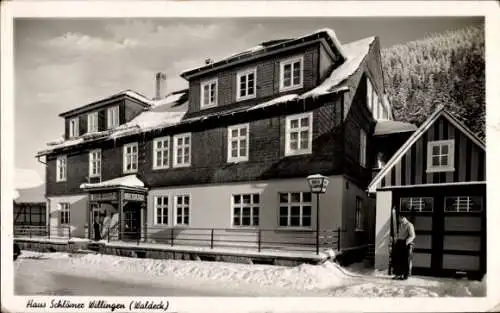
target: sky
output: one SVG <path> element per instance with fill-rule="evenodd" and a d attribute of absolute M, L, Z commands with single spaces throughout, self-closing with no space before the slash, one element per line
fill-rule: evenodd
<path fill-rule="evenodd" d="M 463 17 L 345 18 L 332 17 L 324 18 L 288 18 L 216 18 L 102 19 L 19 19 L 14 20 L 15 121 L 15 158 L 16 176 L 28 177 L 32 180 L 41 180 L 45 175 L 45 167 L 34 158 L 36 152 L 45 149 L 46 143 L 60 137 L 64 131 L 64 121 L 58 114 L 130 88 L 149 97 L 154 96 L 155 72 L 167 72 L 167 92 L 187 88 L 187 82 L 179 75 L 184 70 L 203 65 L 205 58 L 219 59 L 271 39 L 297 37 L 325 27 L 334 29 L 340 42 L 348 42 L 371 36 L 379 36 L 382 48 L 422 38 L 432 34 L 485 23 L 481 17 Z"/>

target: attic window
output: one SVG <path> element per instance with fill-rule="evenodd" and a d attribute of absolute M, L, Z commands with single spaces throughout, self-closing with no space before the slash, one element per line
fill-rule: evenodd
<path fill-rule="evenodd" d="M 240 72 L 237 75 L 237 100 L 243 100 L 253 98 L 255 98 L 256 94 L 255 90 L 256 90 L 256 68 Z"/>
<path fill-rule="evenodd" d="M 69 120 L 69 136 L 70 138 L 79 136 L 79 122 L 78 118 L 74 118 Z"/>
<path fill-rule="evenodd" d="M 201 84 L 201 103 L 200 107 L 205 108 L 215 106 L 217 105 L 217 95 L 218 89 L 217 87 L 218 83 L 217 79 L 213 79 L 213 80 L 206 81 Z"/>
<path fill-rule="evenodd" d="M 297 89 L 303 87 L 303 56 L 299 56 L 301 57 L 296 57 L 285 60 L 280 63 L 280 91 L 285 91 Z"/>
<path fill-rule="evenodd" d="M 428 143 L 427 160 L 427 172 L 445 172 L 454 171 L 454 140 L 443 140 L 439 141 L 432 141 Z"/>

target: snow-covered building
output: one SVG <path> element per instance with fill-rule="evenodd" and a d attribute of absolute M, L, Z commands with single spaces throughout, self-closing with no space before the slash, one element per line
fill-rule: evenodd
<path fill-rule="evenodd" d="M 85 229 L 96 219 L 113 229 L 121 239 L 140 237 L 159 242 L 163 233 L 213 228 L 224 229 L 230 234 L 238 234 L 233 230 L 275 230 L 275 236 L 304 237 L 303 231 L 316 231 L 316 200 L 311 195 L 305 177 L 318 173 L 328 176 L 330 180 L 327 192 L 320 197 L 320 228 L 324 231 L 342 229 L 341 248 L 364 247 L 374 238 L 374 204 L 366 192 L 376 157 L 372 140 L 377 121 L 392 120 L 392 111 L 384 92 L 379 38 L 371 37 L 342 45 L 331 29 L 323 29 L 299 38 L 270 41 L 218 61 L 206 60 L 203 66 L 185 71 L 180 75 L 190 83 L 188 89 L 165 95 L 161 92 L 165 76 L 157 74 L 158 94 L 153 100 L 129 90 L 60 114 L 65 120 L 65 138 L 52 143 L 36 156 L 46 158 L 46 191 L 51 225 L 71 224 L 74 236 L 92 236 Z"/>

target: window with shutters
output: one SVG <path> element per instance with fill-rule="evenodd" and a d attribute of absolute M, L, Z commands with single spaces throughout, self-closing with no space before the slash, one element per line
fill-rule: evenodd
<path fill-rule="evenodd" d="M 454 140 L 443 140 L 439 141 L 432 141 L 428 142 L 427 153 L 427 172 L 443 172 L 454 171 Z"/>
<path fill-rule="evenodd" d="M 303 87 L 303 56 L 299 56 L 285 60 L 280 62 L 280 91 L 284 91 L 296 89 Z"/>

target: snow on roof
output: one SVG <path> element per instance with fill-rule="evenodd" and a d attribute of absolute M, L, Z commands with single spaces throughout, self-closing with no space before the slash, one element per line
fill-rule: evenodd
<path fill-rule="evenodd" d="M 95 188 L 100 188 L 117 186 L 132 187 L 137 187 L 144 188 L 144 183 L 139 179 L 138 179 L 136 175 L 127 175 L 129 176 L 125 176 L 116 178 L 98 183 L 84 183 L 80 185 L 80 188 L 84 189 Z"/>
<path fill-rule="evenodd" d="M 383 121 L 378 121 L 375 127 L 374 134 L 376 136 L 378 136 L 390 134 L 397 133 L 409 132 L 417 130 L 417 126 L 413 124 L 399 121 L 387 120 L 381 120 Z"/>
<path fill-rule="evenodd" d="M 256 105 L 251 107 L 247 109 L 247 111 L 254 110 L 267 107 L 270 106 L 280 103 L 291 101 L 297 99 L 299 96 L 296 94 L 287 94 L 289 95 L 284 95 L 270 100 Z"/>
<path fill-rule="evenodd" d="M 333 29 L 327 28 L 322 28 L 310 33 L 301 36 L 296 38 L 284 41 L 276 41 L 278 43 L 267 46 L 261 44 L 239 52 L 231 54 L 230 56 L 220 59 L 211 64 L 217 63 L 225 61 L 228 61 L 233 58 L 260 51 L 275 46 L 280 45 L 286 42 L 298 40 L 308 37 L 315 34 L 326 33 L 330 38 L 334 44 L 336 49 L 338 50 L 340 54 L 344 59 L 348 57 L 345 50 L 338 39 Z M 207 66 L 205 63 L 204 65 L 184 70 L 181 75 L 191 71 L 203 68 Z"/>
<path fill-rule="evenodd" d="M 339 85 L 344 81 L 354 74 L 357 69 L 358 69 L 368 53 L 371 46 L 375 39 L 375 37 L 370 37 L 346 44 L 342 47 L 346 56 L 346 60 L 341 65 L 334 69 L 328 78 L 326 78 L 324 82 L 315 88 L 301 95 L 301 98 L 306 98 L 312 96 L 318 96 L 340 90 Z"/>
<path fill-rule="evenodd" d="M 27 188 L 23 188 L 17 189 L 16 188 L 15 193 L 14 200 L 15 203 L 45 203 L 46 199 L 45 198 L 45 186 L 46 185 L 42 184 L 40 185 L 35 187 Z"/>

